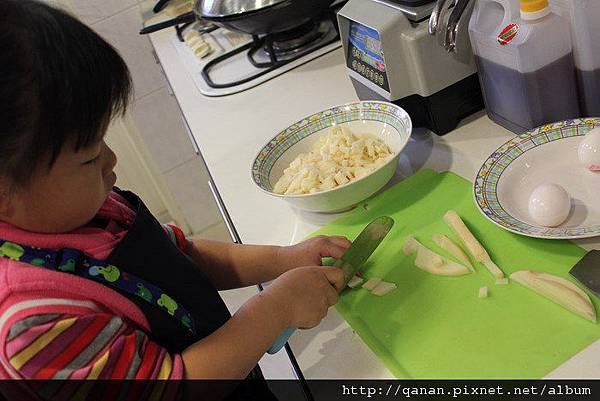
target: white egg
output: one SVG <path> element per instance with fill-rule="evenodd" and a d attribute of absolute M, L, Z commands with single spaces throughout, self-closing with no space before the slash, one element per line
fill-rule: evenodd
<path fill-rule="evenodd" d="M 568 216 L 571 208 L 571 200 L 569 195 L 563 187 L 556 184 L 544 183 L 534 189 L 530 196 L 528 206 L 530 217 L 538 224 L 547 227 L 554 227 L 558 226 L 564 222 Z"/>
<path fill-rule="evenodd" d="M 588 169 L 592 171 L 600 171 L 600 126 L 591 130 L 584 136 L 579 145 L 578 150 L 578 156 L 581 163 Z"/>

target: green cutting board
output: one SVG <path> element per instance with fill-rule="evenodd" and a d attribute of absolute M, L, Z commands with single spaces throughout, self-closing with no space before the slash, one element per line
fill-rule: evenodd
<path fill-rule="evenodd" d="M 541 378 L 600 337 L 600 326 L 585 320 L 514 282 L 507 285 L 498 285 L 483 265 L 475 263 L 476 273 L 459 277 L 434 276 L 414 267 L 414 257 L 403 256 L 402 246 L 405 236 L 412 234 L 425 245 L 442 253 L 431 240 L 432 234 L 443 233 L 458 242 L 457 238 L 445 224 L 442 217 L 448 209 L 456 210 L 496 263 L 506 274 L 523 269 L 539 270 L 569 278 L 568 271 L 586 252 L 569 241 L 533 239 L 508 232 L 490 222 L 477 210 L 472 198 L 472 183 L 452 173 L 437 173 L 431 170 L 422 171 L 361 204 L 346 215 L 322 228 L 314 234 L 345 235 L 352 240 L 375 216 L 388 215 L 394 218 L 395 226 L 362 269 L 363 278 L 378 277 L 397 284 L 396 290 L 382 297 L 374 296 L 364 289 L 347 289 L 341 296 L 337 308 L 353 329 L 397 378 Z M 489 287 L 489 297 L 481 299 L 478 295 L 481 286 Z M 599 305 L 598 299 L 591 295 L 597 310 Z"/>

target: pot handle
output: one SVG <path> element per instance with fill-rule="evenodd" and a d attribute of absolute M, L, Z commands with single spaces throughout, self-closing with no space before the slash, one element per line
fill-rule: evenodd
<path fill-rule="evenodd" d="M 169 1 L 170 0 L 159 0 L 155 6 L 154 5 L 153 12 L 156 13 L 157 13 L 163 10 L 163 9 Z"/>
<path fill-rule="evenodd" d="M 181 24 L 190 23 L 196 21 L 196 14 L 192 11 L 181 15 L 175 18 L 159 23 L 145 27 L 140 30 L 139 34 L 142 35 L 151 33 L 162 29 Z"/>

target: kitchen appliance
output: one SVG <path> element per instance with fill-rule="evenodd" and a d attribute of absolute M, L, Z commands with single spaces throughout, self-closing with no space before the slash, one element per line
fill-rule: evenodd
<path fill-rule="evenodd" d="M 333 266 L 342 269 L 344 276 L 344 280 L 341 287 L 342 292 L 354 275 L 358 273 L 371 254 L 375 251 L 380 244 L 394 225 L 394 220 L 387 216 L 381 216 L 370 222 L 361 232 L 344 253 L 341 258 L 335 261 Z M 268 353 L 273 354 L 279 351 L 285 344 L 296 329 L 290 328 L 277 338 L 273 345 L 269 348 Z"/>
<path fill-rule="evenodd" d="M 441 135 L 453 130 L 463 118 L 483 108 L 483 101 L 472 54 L 463 34 L 471 13 L 469 4 L 459 1 L 462 10 L 450 18 L 454 10 L 449 10 L 448 0 L 438 5 L 431 0 L 350 0 L 338 13 L 339 28 L 347 66 L 347 71 L 359 97 L 365 100 L 384 100 L 392 102 L 407 110 L 415 126 L 424 126 Z M 430 18 L 432 14 L 432 33 L 443 32 L 444 44 L 448 36 L 448 45 L 439 46 L 437 37 L 430 34 Z M 452 23 L 450 27 L 445 26 L 448 22 Z"/>
<path fill-rule="evenodd" d="M 213 21 L 203 21 L 177 27 L 177 35 L 173 35 L 172 42 L 201 93 L 207 96 L 222 96 L 229 95 L 249 89 L 341 46 L 335 13 L 345 1 L 329 1 L 330 7 L 316 7 L 321 10 L 318 14 L 306 13 L 312 17 L 299 25 L 295 24 L 300 20 L 288 20 L 289 29 L 267 34 L 251 34 L 222 28 L 216 29 L 207 28 L 206 24 Z M 189 29 L 199 31 L 204 42 L 210 47 L 211 52 L 201 52 L 201 57 L 197 57 L 184 40 Z M 217 25 L 223 22 L 214 20 Z M 279 14 L 281 19 L 285 14 Z"/>
<path fill-rule="evenodd" d="M 460 60 L 466 63 L 470 61 L 472 55 L 470 41 L 468 35 L 468 26 L 469 20 L 475 1 L 469 0 L 437 0 L 435 7 L 432 12 L 429 21 L 429 33 L 436 36 L 438 43 L 448 51 L 454 54 Z"/>
<path fill-rule="evenodd" d="M 204 19 L 210 21 L 230 30 L 253 34 L 273 34 L 290 30 L 307 23 L 319 15 L 330 6 L 333 0 L 224 0 L 202 0 L 197 2 L 194 11 Z"/>
<path fill-rule="evenodd" d="M 190 23 L 196 20 L 215 24 L 224 28 L 253 35 L 271 34 L 290 30 L 306 23 L 324 11 L 335 0 L 262 0 L 258 1 L 252 0 L 196 0 L 192 11 L 188 12 L 170 20 L 146 27 L 140 31 L 142 35 L 182 23 Z M 162 8 L 165 4 L 157 4 Z"/>

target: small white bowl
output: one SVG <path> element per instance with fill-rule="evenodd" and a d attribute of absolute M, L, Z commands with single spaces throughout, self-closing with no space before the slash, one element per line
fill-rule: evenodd
<path fill-rule="evenodd" d="M 391 103 L 375 101 L 361 101 L 338 106 L 318 112 L 295 123 L 280 132 L 261 149 L 253 162 L 251 172 L 253 180 L 259 188 L 268 194 L 284 199 L 296 208 L 314 212 L 337 212 L 350 208 L 378 191 L 390 180 L 394 173 L 400 153 L 409 140 L 412 129 L 412 122 L 405 110 Z M 313 194 L 291 195 L 282 195 L 273 192 L 273 186 L 283 174 L 283 170 L 301 153 L 308 152 L 319 137 L 328 134 L 329 128 L 336 125 L 347 127 L 354 134 L 371 134 L 377 136 L 387 144 L 393 155 L 389 161 L 367 175 L 348 184 Z"/>

